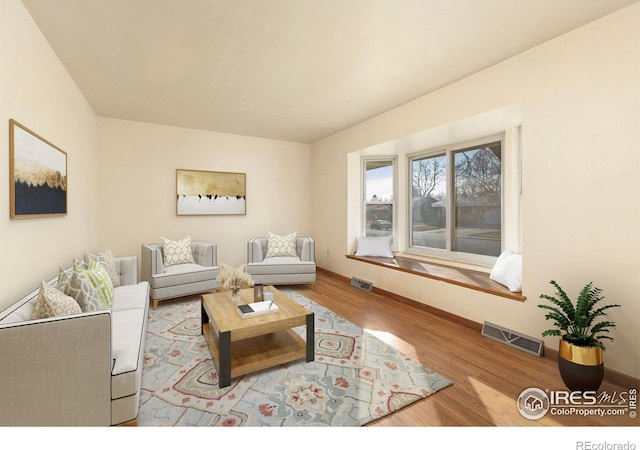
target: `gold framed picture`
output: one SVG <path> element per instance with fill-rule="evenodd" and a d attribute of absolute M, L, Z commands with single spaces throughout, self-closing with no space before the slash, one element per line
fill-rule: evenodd
<path fill-rule="evenodd" d="M 221 172 L 177 169 L 176 174 L 176 186 L 177 196 L 176 211 L 177 215 L 246 215 L 246 173 Z"/>
<path fill-rule="evenodd" d="M 10 218 L 15 219 L 66 216 L 67 212 L 67 153 L 61 149 L 15 120 L 10 118 Z"/>

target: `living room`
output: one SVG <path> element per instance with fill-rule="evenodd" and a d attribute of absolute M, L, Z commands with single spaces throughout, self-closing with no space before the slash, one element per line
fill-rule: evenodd
<path fill-rule="evenodd" d="M 608 300 L 623 306 L 610 316 L 616 321 L 615 341 L 606 347 L 606 368 L 633 379 L 640 379 L 640 298 L 634 293 L 640 271 L 640 179 L 636 173 L 640 163 L 640 76 L 638 30 L 640 7 L 636 2 L 565 34 L 359 123 L 307 143 L 109 117 L 97 115 L 20 0 L 0 1 L 1 109 L 5 123 L 13 118 L 68 152 L 69 190 L 68 214 L 64 217 L 33 220 L 0 219 L 1 277 L 0 310 L 27 292 L 41 279 L 49 279 L 58 265 L 65 266 L 85 250 L 109 248 L 117 255 L 139 255 L 141 243 L 158 242 L 161 236 L 177 239 L 187 236 L 218 243 L 218 261 L 236 265 L 245 262 L 247 239 L 271 232 L 282 234 L 294 232 L 315 237 L 317 267 L 344 277 L 369 280 L 379 288 L 477 323 L 489 321 L 538 338 L 547 325 L 537 305 L 539 294 L 549 292 L 549 281 L 555 279 L 572 294 L 590 280 L 603 289 Z M 345 258 L 354 251 L 358 231 L 350 210 L 355 175 L 349 165 L 350 158 L 381 144 L 397 142 L 425 131 L 460 124 L 493 111 L 503 112 L 504 125 L 521 127 L 521 206 L 519 244 L 523 258 L 522 293 L 528 300 L 521 302 Z M 247 211 L 245 216 L 179 217 L 175 211 L 176 169 L 196 169 L 247 173 Z M 0 126 L 0 139 L 8 150 L 9 128 Z M 0 185 L 9 186 L 9 170 L 0 170 Z M 10 210 L 8 192 L 0 202 L 0 209 Z M 546 339 L 547 347 L 557 347 L 557 341 Z M 480 138 L 491 133 L 474 130 Z"/>

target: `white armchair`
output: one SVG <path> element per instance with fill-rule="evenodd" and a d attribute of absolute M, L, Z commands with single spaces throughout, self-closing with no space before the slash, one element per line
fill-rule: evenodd
<path fill-rule="evenodd" d="M 275 285 L 300 284 L 314 284 L 316 280 L 315 241 L 310 237 L 296 237 L 296 250 L 297 256 L 283 256 L 267 257 L 268 237 L 257 237 L 248 240 L 247 257 L 247 269 L 256 284 Z"/>
<path fill-rule="evenodd" d="M 192 257 L 196 263 L 189 263 L 177 264 L 166 267 L 163 261 L 163 244 L 142 244 L 141 278 L 150 283 L 150 298 L 153 304 L 153 309 L 157 308 L 159 301 L 174 298 L 201 293 L 219 288 L 217 280 L 219 269 L 217 265 L 217 247 L 215 243 L 199 241 L 191 241 Z"/>

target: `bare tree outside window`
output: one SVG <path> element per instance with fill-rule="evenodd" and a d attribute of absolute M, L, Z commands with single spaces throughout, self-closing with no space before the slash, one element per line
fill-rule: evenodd
<path fill-rule="evenodd" d="M 414 246 L 444 249 L 446 248 L 446 162 L 446 154 L 414 159 L 412 163 L 412 219 L 411 238 Z"/>
<path fill-rule="evenodd" d="M 477 146 L 454 150 L 446 150 L 441 154 L 414 157 L 410 161 L 412 171 L 411 188 L 412 192 L 411 231 L 411 246 L 438 249 L 489 256 L 498 256 L 501 250 L 502 204 L 502 153 L 501 142 L 497 141 Z M 452 171 L 452 198 L 448 198 L 447 181 L 447 171 Z M 451 248 L 447 248 L 447 237 L 451 243 Z"/>
<path fill-rule="evenodd" d="M 495 142 L 484 146 L 465 149 L 454 152 L 455 170 L 454 182 L 455 186 L 455 223 L 453 244 L 456 251 L 492 256 L 498 256 L 501 251 L 501 228 L 502 224 L 501 201 L 501 142 Z"/>

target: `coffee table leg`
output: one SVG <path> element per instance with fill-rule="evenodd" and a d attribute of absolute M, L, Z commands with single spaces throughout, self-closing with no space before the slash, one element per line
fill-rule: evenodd
<path fill-rule="evenodd" d="M 306 315 L 306 361 L 310 362 L 314 360 L 315 338 L 314 317 L 314 313 Z"/>
<path fill-rule="evenodd" d="M 219 387 L 228 387 L 231 383 L 231 340 L 230 331 L 225 332 L 220 332 L 219 337 L 219 352 L 218 350 L 219 358 L 218 366 L 219 372 Z"/>
<path fill-rule="evenodd" d="M 209 323 L 209 318 L 204 306 L 204 303 L 201 298 L 201 334 L 203 334 L 204 324 Z"/>

